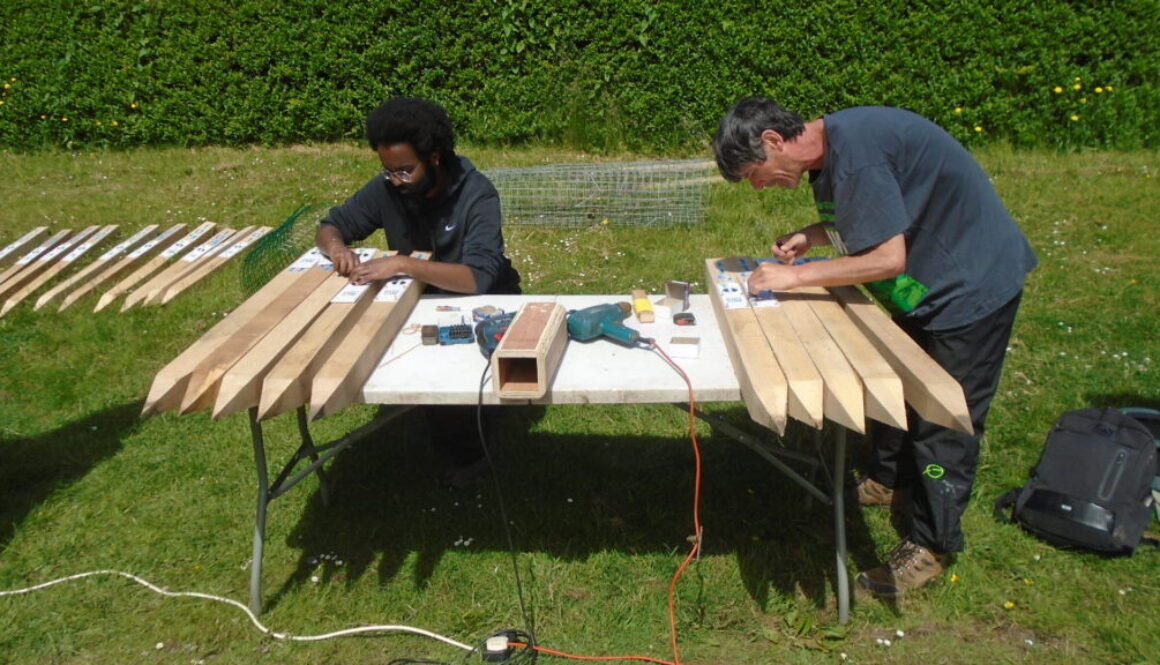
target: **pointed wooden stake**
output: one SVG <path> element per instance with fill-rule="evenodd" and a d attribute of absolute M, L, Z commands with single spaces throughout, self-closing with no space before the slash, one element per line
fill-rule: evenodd
<path fill-rule="evenodd" d="M 5 268 L 13 264 L 20 255 L 20 253 L 48 234 L 48 227 L 41 226 L 28 231 L 25 235 L 10 243 L 0 250 L 0 268 Z"/>
<path fill-rule="evenodd" d="M 199 262 L 199 267 L 186 273 L 164 288 L 157 299 L 153 304 L 164 305 L 223 266 L 231 259 L 241 253 L 271 231 L 271 227 L 262 226 L 255 228 L 248 233 L 240 232 L 236 234 L 228 247 Z"/>
<path fill-rule="evenodd" d="M 102 227 L 91 227 L 92 231 L 82 233 L 50 250 L 38 263 L 44 261 L 44 266 L 21 287 L 10 291 L 6 301 L 0 309 L 1 317 L 55 276 L 71 267 L 75 260 L 88 251 L 97 242 L 101 241 L 116 229 L 116 225 Z M 13 283 L 9 282 L 6 288 Z"/>
<path fill-rule="evenodd" d="M 202 242 L 184 255 L 179 259 L 174 261 L 126 296 L 125 300 L 122 304 L 121 311 L 125 311 L 133 306 L 146 302 L 156 296 L 156 294 L 178 277 L 188 271 L 195 262 L 223 246 L 237 231 L 230 228 L 223 228 L 208 240 Z"/>
<path fill-rule="evenodd" d="M 154 224 L 145 226 L 128 239 L 118 244 L 104 253 L 94 261 L 39 297 L 34 305 L 34 310 L 38 310 L 47 305 L 61 299 L 67 291 L 76 285 L 91 282 L 94 276 L 101 274 L 116 258 L 147 238 L 157 230 L 158 225 Z"/>
<path fill-rule="evenodd" d="M 107 281 L 114 279 L 125 270 L 141 263 L 151 251 L 163 249 L 176 240 L 181 231 L 185 228 L 185 224 L 177 224 L 158 236 L 152 238 L 135 248 L 129 245 L 127 254 L 118 260 L 113 260 L 105 269 L 85 280 L 76 288 L 61 300 L 59 311 L 63 311 Z M 147 228 L 157 229 L 158 225 L 151 225 Z"/>
<path fill-rule="evenodd" d="M 286 352 L 269 371 L 262 382 L 257 418 L 264 420 L 304 405 L 310 400 L 309 388 L 314 375 L 365 312 L 382 286 L 382 281 L 359 286 L 347 285 L 297 341 Z"/>
<path fill-rule="evenodd" d="M 25 254 L 0 275 L 0 295 L 7 293 L 9 289 L 8 283 L 18 278 L 24 281 L 27 277 L 19 277 L 25 272 L 33 269 L 34 265 L 40 260 L 42 256 L 70 237 L 72 232 L 68 229 L 64 229 L 47 238 L 39 245 Z"/>
<path fill-rule="evenodd" d="M 722 329 L 722 335 L 737 375 L 743 400 L 751 417 L 755 422 L 783 435 L 788 417 L 788 382 L 759 326 L 753 309 L 749 306 L 744 289 L 739 286 L 734 275 L 718 266 L 718 259 L 708 259 L 706 263 L 709 295 Z"/>
<path fill-rule="evenodd" d="M 847 313 L 862 332 L 887 360 L 902 380 L 907 402 L 926 420 L 953 429 L 969 433 L 974 432 L 969 410 L 960 384 L 927 354 L 867 297 L 854 287 L 832 287 L 828 290 L 839 299 Z"/>
<path fill-rule="evenodd" d="M 239 330 L 251 321 L 282 293 L 290 289 L 322 259 L 321 252 L 313 248 L 277 275 L 161 370 L 154 378 L 143 408 L 142 417 L 178 408 L 188 386 L 190 375 L 202 361 Z"/>
<path fill-rule="evenodd" d="M 122 295 L 162 267 L 165 263 L 185 249 L 199 238 L 208 233 L 216 226 L 214 222 L 205 222 L 174 243 L 175 238 L 181 231 L 176 231 L 172 237 L 168 234 L 174 230 L 172 229 L 156 239 L 157 245 L 152 247 L 148 245 L 132 253 L 129 258 L 140 259 L 155 250 L 162 252 L 139 267 L 100 297 L 94 312 L 101 311 Z M 134 258 L 138 251 L 142 253 Z M 178 225 L 183 230 L 185 225 Z"/>
<path fill-rule="evenodd" d="M 269 370 L 307 329 L 327 307 L 335 295 L 347 285 L 348 279 L 332 270 L 329 276 L 262 339 L 261 343 L 252 348 L 222 376 L 213 411 L 213 418 L 217 419 L 259 405 L 263 380 Z"/>
<path fill-rule="evenodd" d="M 408 317 L 425 286 L 422 282 L 408 278 L 395 278 L 387 281 L 367 310 L 319 370 L 312 382 L 310 394 L 311 418 L 316 419 L 330 415 L 356 402 L 366 381 Z"/>

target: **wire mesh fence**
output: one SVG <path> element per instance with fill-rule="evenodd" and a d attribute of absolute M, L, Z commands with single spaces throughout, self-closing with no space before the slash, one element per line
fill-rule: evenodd
<path fill-rule="evenodd" d="M 490 169 L 485 172 L 499 191 L 505 225 L 585 226 L 604 222 L 643 226 L 661 226 L 700 223 L 704 218 L 709 184 L 720 180 L 713 163 L 705 160 L 560 164 L 531 167 Z"/>

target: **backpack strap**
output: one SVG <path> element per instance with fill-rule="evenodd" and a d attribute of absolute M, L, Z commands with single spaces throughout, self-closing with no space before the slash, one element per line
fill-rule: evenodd
<path fill-rule="evenodd" d="M 995 502 L 993 508 L 993 514 L 996 520 L 1009 524 L 1014 522 L 1013 516 L 1008 513 L 1008 509 L 1013 507 L 1022 488 L 1013 488 L 998 498 Z"/>

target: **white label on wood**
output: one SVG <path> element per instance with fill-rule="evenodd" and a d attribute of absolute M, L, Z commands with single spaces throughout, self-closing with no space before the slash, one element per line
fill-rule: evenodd
<path fill-rule="evenodd" d="M 254 242 L 267 234 L 271 229 L 267 227 L 263 227 L 256 230 L 240 241 L 236 243 L 219 255 L 221 259 L 230 259 L 238 254 Z"/>
<path fill-rule="evenodd" d="M 156 226 L 147 226 L 139 231 L 128 239 L 118 244 L 101 255 L 97 260 L 107 261 L 118 256 L 128 248 L 150 233 L 155 230 Z"/>
<path fill-rule="evenodd" d="M 50 261 L 61 255 L 63 253 L 71 246 L 69 242 L 64 242 L 48 251 L 41 259 L 45 261 Z"/>
<path fill-rule="evenodd" d="M 721 301 L 726 309 L 747 309 L 750 307 L 748 299 L 739 283 L 731 279 L 726 281 L 718 281 L 715 285 L 721 297 Z"/>
<path fill-rule="evenodd" d="M 234 230 L 227 229 L 220 232 L 207 241 L 192 250 L 182 258 L 182 261 L 189 262 L 194 262 L 212 250 L 219 246 L 236 233 Z"/>
<path fill-rule="evenodd" d="M 30 241 L 29 240 L 45 230 L 46 227 L 39 227 L 26 233 L 25 235 L 9 244 L 2 250 L 0 250 L 0 260 L 19 249 L 23 245 Z"/>
<path fill-rule="evenodd" d="M 375 298 L 375 302 L 395 302 L 404 294 L 412 282 L 412 278 L 404 276 L 397 276 L 387 281 L 379 292 Z"/>
<path fill-rule="evenodd" d="M 182 251 L 199 238 L 207 233 L 212 227 L 208 225 L 204 225 L 191 232 L 186 236 L 162 252 L 161 256 L 167 259 L 171 258 Z"/>
<path fill-rule="evenodd" d="M 293 273 L 306 271 L 316 265 L 324 259 L 322 252 L 316 247 L 306 252 L 287 268 L 287 272 Z"/>
<path fill-rule="evenodd" d="M 128 254 L 127 258 L 136 259 L 144 255 L 182 230 L 184 226 L 174 226 L 167 230 L 155 239 L 151 240 Z"/>
<path fill-rule="evenodd" d="M 89 250 L 108 236 L 116 229 L 116 225 L 111 225 L 105 227 L 99 232 L 83 243 L 72 250 L 62 259 L 62 263 L 70 263 L 81 257 Z"/>

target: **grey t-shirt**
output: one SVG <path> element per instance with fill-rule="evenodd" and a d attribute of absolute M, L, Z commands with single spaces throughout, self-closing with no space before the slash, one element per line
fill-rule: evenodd
<path fill-rule="evenodd" d="M 856 255 L 900 233 L 905 235 L 908 259 L 904 275 L 867 286 L 890 310 L 928 330 L 945 330 L 973 323 L 1005 304 L 1022 289 L 1026 274 L 1037 265 L 1037 259 L 1028 241 L 1002 203 L 985 172 L 969 152 L 949 134 L 929 120 L 904 109 L 881 107 L 854 107 L 823 116 L 827 143 L 823 167 L 809 174 L 821 220 L 832 223 L 840 252 Z"/>

